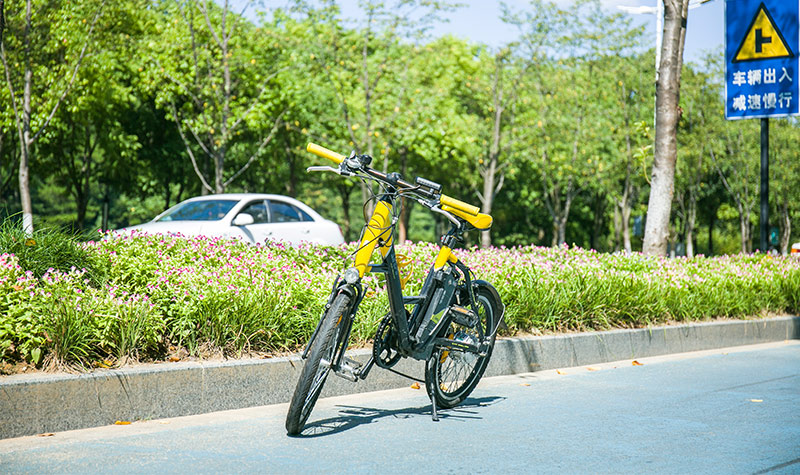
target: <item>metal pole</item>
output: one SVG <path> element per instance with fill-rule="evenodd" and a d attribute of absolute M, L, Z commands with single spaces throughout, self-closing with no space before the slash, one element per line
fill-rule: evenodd
<path fill-rule="evenodd" d="M 769 194 L 769 118 L 761 118 L 761 173 L 760 196 L 760 251 L 764 253 L 768 252 L 769 214 L 769 204 L 768 200 Z"/>

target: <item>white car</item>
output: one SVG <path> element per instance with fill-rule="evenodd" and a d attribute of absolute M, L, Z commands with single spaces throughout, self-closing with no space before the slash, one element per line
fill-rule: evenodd
<path fill-rule="evenodd" d="M 325 219 L 307 205 L 295 199 L 283 195 L 246 193 L 244 194 L 221 194 L 196 197 L 184 201 L 168 209 L 149 222 L 117 230 L 115 233 L 129 233 L 134 230 L 151 234 L 178 234 L 186 236 L 203 236 L 241 239 L 254 244 L 270 241 L 282 241 L 294 246 L 304 242 L 326 245 L 334 245 L 343 244 L 344 240 L 341 230 L 337 224 Z"/>

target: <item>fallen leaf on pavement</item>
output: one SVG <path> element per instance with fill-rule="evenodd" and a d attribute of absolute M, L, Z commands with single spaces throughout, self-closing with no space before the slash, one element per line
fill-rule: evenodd
<path fill-rule="evenodd" d="M 412 388 L 410 389 L 420 389 L 420 384 L 418 382 L 414 382 L 410 387 Z"/>
<path fill-rule="evenodd" d="M 586 369 L 589 371 L 598 371 L 599 369 L 600 368 L 592 367 L 587 367 Z"/>
<path fill-rule="evenodd" d="M 559 370 L 555 370 L 557 371 L 557 374 L 562 375 L 568 374 Z"/>
<path fill-rule="evenodd" d="M 639 366 L 644 365 L 636 360 L 633 360 L 632 363 L 633 366 Z"/>
<path fill-rule="evenodd" d="M 752 402 L 760 403 L 764 401 L 761 399 L 750 399 L 751 403 Z"/>
<path fill-rule="evenodd" d="M 520 386 L 530 386 L 530 384 L 528 383 L 520 383 Z"/>
<path fill-rule="evenodd" d="M 42 434 L 37 434 L 38 437 L 51 437 L 55 435 L 54 433 L 40 433 Z"/>
<path fill-rule="evenodd" d="M 132 423 L 129 421 L 123 421 L 117 420 L 115 423 L 115 425 L 129 425 Z"/>

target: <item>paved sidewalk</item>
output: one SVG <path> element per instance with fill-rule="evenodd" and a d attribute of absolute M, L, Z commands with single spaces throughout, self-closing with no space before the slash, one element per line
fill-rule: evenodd
<path fill-rule="evenodd" d="M 320 399 L 301 438 L 288 438 L 283 427 L 287 406 L 283 404 L 59 433 L 48 436 L 0 440 L 0 466 L 3 473 L 334 473 L 712 473 L 799 473 L 800 467 L 800 340 L 640 359 L 634 367 L 632 360 L 484 379 L 464 405 L 440 413 L 441 422 L 433 423 L 425 391 L 408 388 Z"/>
<path fill-rule="evenodd" d="M 118 420 L 132 421 L 181 416 L 289 402 L 303 362 L 296 355 L 292 357 L 255 360 L 229 361 L 218 363 L 181 363 L 149 365 L 130 369 L 100 371 L 81 375 L 20 375 L 0 377 L 0 439 L 4 438 L 106 425 Z M 758 320 L 741 320 L 610 331 L 498 340 L 486 376 L 505 375 L 675 353 L 800 338 L 800 317 L 787 316 Z M 325 386 L 323 397 L 404 387 L 408 380 L 376 367 L 366 380 L 354 383 L 331 376 Z M 423 378 L 424 363 L 405 359 L 396 368 L 402 372 Z M 372 350 L 356 350 L 349 356 L 365 362 Z"/>

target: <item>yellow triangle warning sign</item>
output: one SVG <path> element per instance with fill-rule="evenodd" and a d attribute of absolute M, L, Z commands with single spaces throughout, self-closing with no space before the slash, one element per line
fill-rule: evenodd
<path fill-rule="evenodd" d="M 751 24 L 732 61 L 732 62 L 789 57 L 793 56 L 792 52 L 765 5 L 761 3 Z"/>

